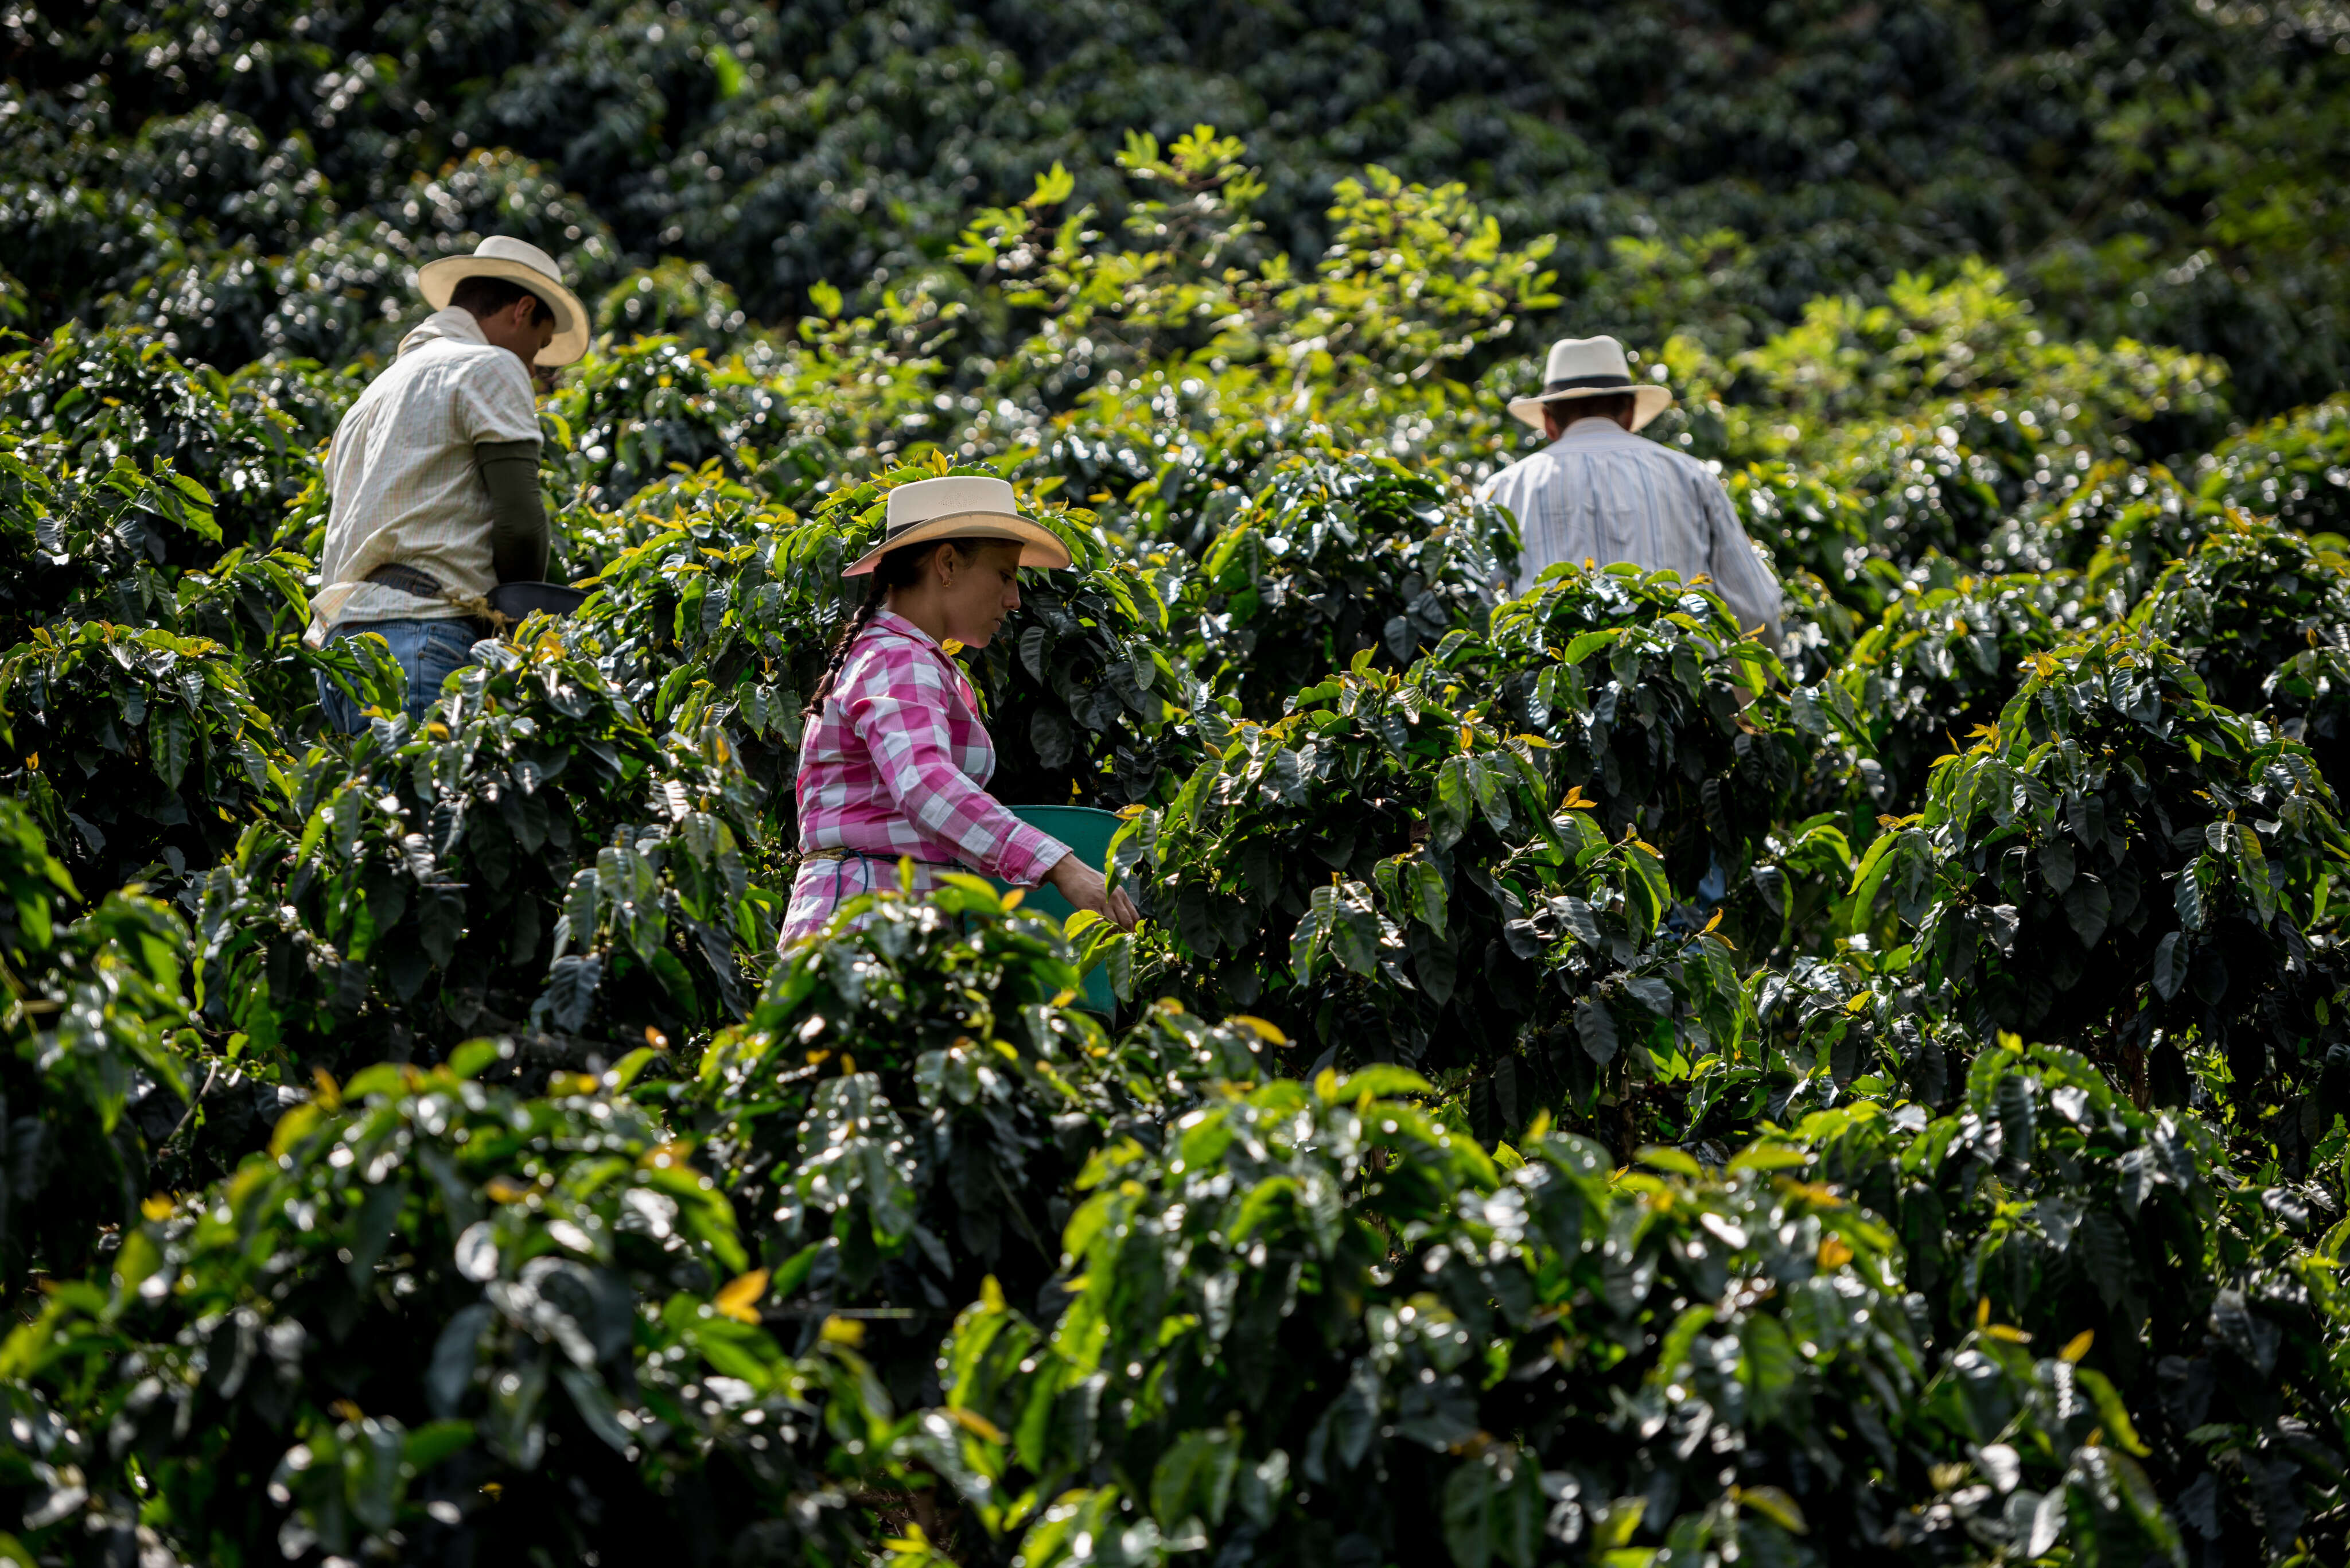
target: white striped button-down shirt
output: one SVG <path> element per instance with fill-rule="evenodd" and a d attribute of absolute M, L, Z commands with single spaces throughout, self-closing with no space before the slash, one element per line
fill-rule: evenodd
<path fill-rule="evenodd" d="M 339 625 L 385 619 L 452 618 L 469 613 L 458 601 L 484 596 L 495 587 L 490 494 L 475 463 L 474 443 L 537 441 L 540 437 L 530 372 L 517 353 L 490 345 L 469 310 L 449 306 L 430 317 L 403 337 L 396 361 L 369 386 L 342 418 L 328 454 L 325 475 L 331 504 L 308 642 L 317 647 Z M 424 598 L 366 579 L 373 570 L 394 563 L 425 571 L 442 585 L 447 598 Z"/>
<path fill-rule="evenodd" d="M 1552 444 L 1490 477 L 1479 489 L 1479 498 L 1508 508 L 1519 522 L 1523 566 L 1512 590 L 1526 588 L 1545 566 L 1563 562 L 1631 563 L 1648 570 L 1672 570 L 1685 578 L 1708 576 L 1743 630 L 1762 627 L 1770 647 L 1777 647 L 1782 594 L 1774 574 L 1744 533 L 1724 487 L 1704 462 L 1625 430 L 1612 420 L 1595 417 L 1576 421 Z"/>

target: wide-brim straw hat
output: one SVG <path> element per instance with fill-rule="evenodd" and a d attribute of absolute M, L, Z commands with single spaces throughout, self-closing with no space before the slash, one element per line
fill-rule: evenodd
<path fill-rule="evenodd" d="M 1674 397 L 1664 386 L 1634 380 L 1622 345 L 1610 336 L 1584 338 L 1555 341 L 1549 351 L 1543 390 L 1512 400 L 1508 411 L 1533 429 L 1543 430 L 1544 406 L 1632 392 L 1637 400 L 1631 428 L 1637 431 L 1674 403 Z"/>
<path fill-rule="evenodd" d="M 446 308 L 458 285 L 468 277 L 485 276 L 511 280 L 527 288 L 551 309 L 556 317 L 556 335 L 536 358 L 536 365 L 548 368 L 570 364 L 585 355 L 590 340 L 589 316 L 582 302 L 562 281 L 556 262 L 546 253 L 527 242 L 505 236 L 492 236 L 482 241 L 473 254 L 440 258 L 419 268 L 418 286 L 427 302 L 436 310 Z"/>
<path fill-rule="evenodd" d="M 910 482 L 889 492 L 883 541 L 845 570 L 844 576 L 869 574 L 884 556 L 895 550 L 950 537 L 1014 541 L 1023 545 L 1019 566 L 1057 570 L 1072 565 L 1068 547 L 1043 524 L 1020 514 L 1013 486 L 1002 479 L 982 476 L 952 476 Z"/>

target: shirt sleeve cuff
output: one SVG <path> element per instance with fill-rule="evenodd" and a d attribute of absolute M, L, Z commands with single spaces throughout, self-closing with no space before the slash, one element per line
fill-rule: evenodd
<path fill-rule="evenodd" d="M 1000 857 L 996 873 L 1003 880 L 1023 887 L 1036 887 L 1057 862 L 1071 852 L 1068 846 L 1038 829 L 1024 824 L 1016 827 Z"/>

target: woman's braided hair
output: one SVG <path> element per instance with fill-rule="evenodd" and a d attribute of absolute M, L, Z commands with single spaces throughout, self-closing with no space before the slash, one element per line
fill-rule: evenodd
<path fill-rule="evenodd" d="M 994 540 L 983 538 L 949 538 L 902 547 L 882 556 L 868 576 L 868 593 L 835 639 L 825 671 L 816 684 L 802 714 L 810 721 L 819 715 L 847 662 L 856 640 L 886 605 L 889 591 L 911 586 L 919 578 L 922 566 L 941 547 L 952 546 L 962 556 L 972 556 Z"/>

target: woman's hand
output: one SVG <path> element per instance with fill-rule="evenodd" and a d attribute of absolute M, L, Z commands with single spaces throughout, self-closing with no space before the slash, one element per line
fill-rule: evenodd
<path fill-rule="evenodd" d="M 1108 889 L 1103 873 L 1084 863 L 1074 852 L 1064 856 L 1046 875 L 1045 881 L 1061 893 L 1076 909 L 1095 911 L 1128 932 L 1134 929 L 1139 919 L 1139 910 L 1124 889 Z"/>

